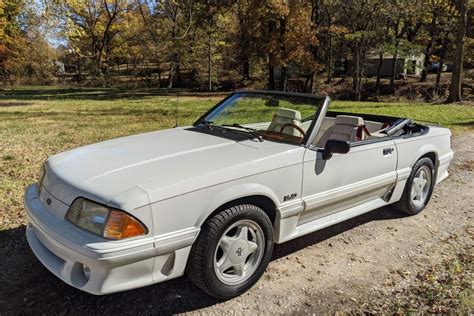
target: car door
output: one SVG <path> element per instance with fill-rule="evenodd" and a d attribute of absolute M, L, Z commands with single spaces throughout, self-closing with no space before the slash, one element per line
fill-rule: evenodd
<path fill-rule="evenodd" d="M 365 141 L 351 144 L 350 151 L 346 154 L 334 154 L 330 160 L 322 160 L 322 151 L 315 148 L 308 148 L 305 153 L 303 164 L 303 179 L 302 198 L 306 205 L 305 210 L 301 215 L 298 224 L 304 224 L 338 212 L 346 210 L 363 204 L 385 199 L 396 182 L 397 153 L 395 143 L 390 139 L 385 140 Z"/>

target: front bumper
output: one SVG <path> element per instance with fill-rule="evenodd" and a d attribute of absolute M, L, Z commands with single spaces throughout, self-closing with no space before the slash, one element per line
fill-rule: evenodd
<path fill-rule="evenodd" d="M 38 187 L 35 183 L 26 189 L 24 203 L 29 219 L 29 223 L 26 229 L 27 240 L 33 252 L 46 268 L 66 283 L 79 289 L 95 295 L 99 295 L 122 291 L 145 286 L 183 275 L 191 246 L 197 236 L 199 229 L 190 229 L 164 236 L 158 237 L 149 236 L 119 241 L 110 241 L 83 231 L 77 228 L 64 220 L 53 215 L 42 202 L 38 195 Z M 84 273 L 84 266 L 89 267 L 90 273 Z"/>

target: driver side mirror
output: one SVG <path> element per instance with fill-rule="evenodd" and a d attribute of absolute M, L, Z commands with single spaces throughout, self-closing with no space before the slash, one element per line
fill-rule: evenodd
<path fill-rule="evenodd" d="M 350 148 L 350 146 L 349 142 L 340 140 L 333 139 L 329 139 L 326 143 L 322 154 L 322 158 L 325 160 L 329 160 L 335 152 L 336 153 L 341 154 L 345 154 L 349 152 Z"/>

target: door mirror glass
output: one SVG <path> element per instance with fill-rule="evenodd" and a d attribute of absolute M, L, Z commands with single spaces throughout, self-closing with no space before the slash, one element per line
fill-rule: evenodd
<path fill-rule="evenodd" d="M 350 145 L 349 142 L 340 140 L 332 139 L 330 139 L 326 142 L 322 156 L 323 159 L 326 160 L 330 159 L 334 153 L 343 154 L 348 153 L 350 149 Z"/>

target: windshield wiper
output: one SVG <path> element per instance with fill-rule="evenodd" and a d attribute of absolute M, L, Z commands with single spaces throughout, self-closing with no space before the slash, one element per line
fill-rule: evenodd
<path fill-rule="evenodd" d="M 263 142 L 264 139 L 263 139 L 262 135 L 259 134 L 256 129 L 248 127 L 243 126 L 237 123 L 233 123 L 235 124 L 224 124 L 221 126 L 226 127 L 231 127 L 243 129 L 250 133 L 251 134 L 259 140 L 259 142 Z"/>
<path fill-rule="evenodd" d="M 199 120 L 201 121 L 196 122 L 196 125 L 202 125 L 206 126 L 209 130 L 213 130 L 212 126 L 215 124 L 211 121 L 203 120 Z"/>

